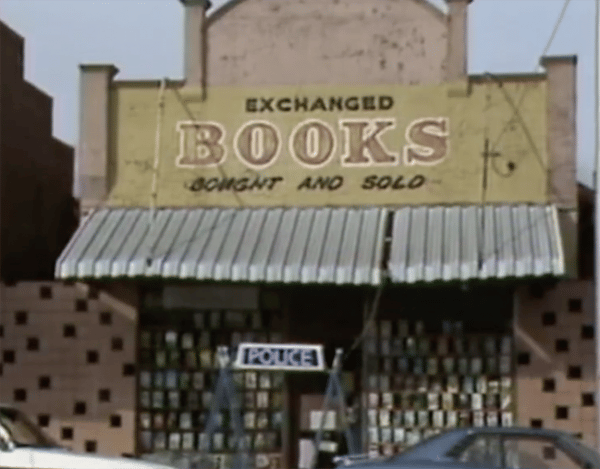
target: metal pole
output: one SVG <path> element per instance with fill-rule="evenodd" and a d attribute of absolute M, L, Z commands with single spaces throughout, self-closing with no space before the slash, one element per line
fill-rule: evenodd
<path fill-rule="evenodd" d="M 596 435 L 598 448 L 600 451 L 600 186 L 599 182 L 600 176 L 600 68 L 600 0 L 596 0 L 595 17 L 595 129 L 595 166 L 594 170 L 595 208 L 595 216 L 594 231 L 595 235 L 594 250 L 595 262 L 594 271 L 595 293 L 595 320 L 596 354 L 596 392 L 597 430 Z"/>

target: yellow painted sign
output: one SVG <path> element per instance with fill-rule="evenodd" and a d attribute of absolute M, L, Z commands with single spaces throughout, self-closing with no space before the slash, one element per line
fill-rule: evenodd
<path fill-rule="evenodd" d="M 167 88 L 161 98 L 157 86 L 121 84 L 114 91 L 112 124 L 114 133 L 111 155 L 114 178 L 109 201 L 114 205 L 147 206 L 154 197 L 158 206 L 260 206 L 389 205 L 446 203 L 543 202 L 547 198 L 546 143 L 546 87 L 543 81 L 536 79 L 530 82 L 508 82 L 501 88 L 494 84 L 473 84 L 469 93 L 453 93 L 457 85 L 415 86 L 236 88 L 211 88 L 205 101 L 192 90 Z"/>

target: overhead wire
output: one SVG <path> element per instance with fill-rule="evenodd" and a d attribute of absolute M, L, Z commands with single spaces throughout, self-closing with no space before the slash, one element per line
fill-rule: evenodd
<path fill-rule="evenodd" d="M 521 113 L 522 106 L 531 87 L 525 87 L 517 103 L 513 99 L 505 88 L 501 79 L 491 72 L 484 72 L 486 79 L 496 82 L 503 95 L 505 100 L 509 105 L 512 111 L 512 116 L 507 121 L 489 149 L 488 155 L 484 155 L 487 162 L 489 156 L 497 151 L 499 145 L 507 131 L 511 126 L 515 119 L 519 122 L 529 146 L 535 157 L 541 169 L 547 173 L 548 167 L 544 162 L 540 151 L 537 147 L 534 139 Z M 536 62 L 533 69 L 533 74 L 539 71 L 541 59 L 547 54 L 554 41 L 567 12 L 571 0 L 565 0 L 560 12 L 542 52 Z M 484 174 L 482 185 L 482 209 L 485 204 L 487 199 L 488 184 L 486 184 L 487 175 Z M 549 188 L 554 195 L 558 195 L 559 191 L 554 181 L 549 180 Z M 485 218 L 482 212 L 481 237 L 485 236 Z M 492 168 L 497 172 L 493 157 L 492 159 Z M 489 171 L 489 167 L 484 165 L 484 172 Z M 482 265 L 482 260 L 480 257 L 479 261 L 480 269 Z M 498 246 L 495 251 L 496 255 L 500 247 Z"/>
<path fill-rule="evenodd" d="M 563 21 L 567 10 L 571 0 L 565 0 L 562 9 L 556 22 L 552 32 L 542 53 L 540 57 L 544 57 L 546 55 L 550 48 Z M 534 70 L 538 70 L 540 65 L 538 60 L 535 66 Z"/>

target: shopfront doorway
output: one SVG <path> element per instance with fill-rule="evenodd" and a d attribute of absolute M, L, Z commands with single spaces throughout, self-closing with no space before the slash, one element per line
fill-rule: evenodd
<path fill-rule="evenodd" d="M 360 439 L 359 405 L 361 378 L 361 349 L 355 342 L 362 331 L 365 300 L 365 291 L 359 288 L 300 288 L 291 290 L 286 293 L 289 302 L 289 334 L 288 338 L 290 342 L 324 344 L 327 364 L 330 368 L 337 348 L 342 348 L 344 352 L 341 381 L 351 419 L 353 434 L 356 439 Z M 289 373 L 286 378 L 289 395 L 289 461 L 290 467 L 306 468 L 309 463 L 318 426 L 318 416 L 322 409 L 328 378 L 327 373 Z M 324 450 L 319 453 L 317 467 L 324 468 L 333 467 L 333 456 L 347 454 L 348 448 L 343 429 L 340 425 L 339 406 L 330 409 L 336 412 L 335 419 L 325 418 L 323 441 Z M 350 349 L 355 344 L 355 350 Z"/>

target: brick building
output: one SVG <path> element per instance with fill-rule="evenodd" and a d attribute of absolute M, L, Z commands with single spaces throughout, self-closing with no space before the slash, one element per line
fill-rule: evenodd
<path fill-rule="evenodd" d="M 0 272 L 2 280 L 9 281 L 52 278 L 54 261 L 65 245 L 77 224 L 74 201 L 72 194 L 74 149 L 52 136 L 52 98 L 41 90 L 24 79 L 24 40 L 4 23 L 0 23 L 0 79 L 2 111 L 0 115 L 0 251 L 1 255 Z"/>

